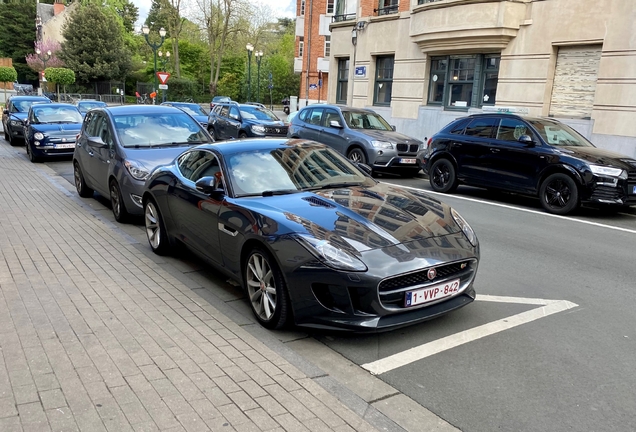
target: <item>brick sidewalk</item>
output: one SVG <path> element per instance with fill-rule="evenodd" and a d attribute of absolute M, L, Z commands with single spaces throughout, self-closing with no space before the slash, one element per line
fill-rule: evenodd
<path fill-rule="evenodd" d="M 116 431 L 372 431 L 376 430 L 314 381 L 225 316 L 155 262 L 139 252 L 127 237 L 95 217 L 48 179 L 42 165 L 28 163 L 23 148 L 13 148 L 0 141 L 0 431 L 45 431 L 49 430 Z"/>

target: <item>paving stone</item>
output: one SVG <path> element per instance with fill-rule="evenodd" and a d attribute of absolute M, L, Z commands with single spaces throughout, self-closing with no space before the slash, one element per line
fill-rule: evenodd
<path fill-rule="evenodd" d="M 54 389 L 50 390 L 44 391 L 39 392 L 40 399 L 43 406 L 45 410 L 48 410 L 57 408 L 66 407 L 67 403 L 63 393 L 61 389 Z"/>
<path fill-rule="evenodd" d="M 12 397 L 7 397 L 0 399 L 0 418 L 4 418 L 11 417 L 18 415 L 18 411 L 16 405 L 16 403 Z"/>

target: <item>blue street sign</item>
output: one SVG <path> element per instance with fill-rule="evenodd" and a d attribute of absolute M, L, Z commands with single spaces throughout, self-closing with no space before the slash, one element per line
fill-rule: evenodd
<path fill-rule="evenodd" d="M 309 87 L 310 90 L 314 90 L 318 88 L 317 84 L 310 84 Z"/>
<path fill-rule="evenodd" d="M 318 83 L 318 87 L 322 88 L 321 87 L 323 86 L 323 80 L 321 79 L 319 79 Z"/>
<path fill-rule="evenodd" d="M 356 66 L 355 69 L 355 77 L 366 77 L 366 66 Z"/>

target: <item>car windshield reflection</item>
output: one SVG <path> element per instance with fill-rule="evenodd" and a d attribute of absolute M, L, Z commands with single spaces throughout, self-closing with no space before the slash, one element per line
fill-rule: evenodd
<path fill-rule="evenodd" d="M 248 196 L 269 195 L 321 189 L 359 185 L 374 181 L 364 176 L 358 169 L 337 153 L 331 150 L 320 147 L 292 147 L 282 149 L 255 151 L 234 154 L 227 159 L 228 171 L 236 196 Z"/>
<path fill-rule="evenodd" d="M 280 119 L 273 112 L 268 109 L 255 106 L 248 106 L 242 105 L 240 109 L 241 116 L 245 119 L 252 119 L 270 121 L 279 121 Z"/>
<path fill-rule="evenodd" d="M 548 121 L 540 120 L 529 120 L 531 124 L 548 144 L 554 146 L 567 146 L 590 147 L 595 147 L 577 132 L 565 124 L 560 124 Z"/>
<path fill-rule="evenodd" d="M 171 112 L 167 114 L 142 114 L 114 116 L 116 130 L 121 143 L 125 147 L 151 147 L 180 144 L 210 143 L 210 140 L 198 123 L 185 113 L 175 113 Z"/>
<path fill-rule="evenodd" d="M 51 107 L 44 106 L 35 108 L 33 108 L 33 117 L 34 123 L 40 124 L 63 123 L 81 123 L 83 120 L 82 116 L 76 108 L 71 106 L 67 107 L 61 106 Z"/>

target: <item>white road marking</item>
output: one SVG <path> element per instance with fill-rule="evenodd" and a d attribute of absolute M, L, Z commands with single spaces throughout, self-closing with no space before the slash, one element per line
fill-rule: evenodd
<path fill-rule="evenodd" d="M 455 195 L 451 195 L 414 187 L 385 182 L 390 185 L 399 187 L 421 191 L 428 194 L 450 197 L 462 200 L 491 205 L 493 206 L 515 210 L 559 219 L 578 222 L 584 224 L 626 232 L 636 234 L 636 230 L 613 226 L 584 220 L 570 217 L 552 214 L 546 212 L 529 209 L 503 204 L 483 200 Z"/>
<path fill-rule="evenodd" d="M 481 301 L 543 305 L 543 306 L 463 331 L 401 352 L 379 360 L 361 365 L 365 369 L 374 375 L 379 375 L 450 349 L 505 330 L 560 312 L 577 307 L 577 304 L 564 300 L 551 300 L 482 295 L 478 295 L 476 300 Z"/>

